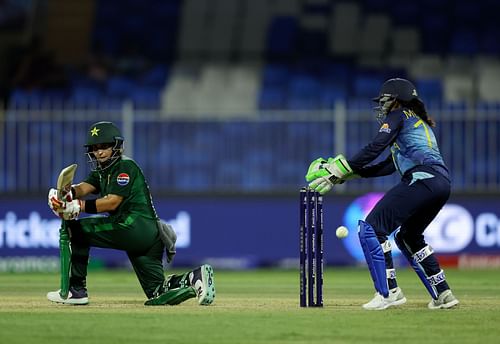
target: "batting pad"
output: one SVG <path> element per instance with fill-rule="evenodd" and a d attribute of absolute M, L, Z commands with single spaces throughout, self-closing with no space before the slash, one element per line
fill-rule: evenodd
<path fill-rule="evenodd" d="M 422 282 L 433 299 L 437 300 L 438 296 L 438 293 L 435 285 L 430 282 L 428 277 L 420 261 L 422 261 L 433 253 L 429 246 L 425 247 L 414 255 L 410 250 L 407 244 L 405 243 L 400 234 L 399 230 L 394 236 L 396 244 L 400 250 L 409 262 L 412 267 L 421 281 Z"/>
<path fill-rule="evenodd" d="M 358 222 L 358 235 L 363 251 L 376 291 L 384 297 L 388 297 L 389 292 L 387 280 L 384 253 L 373 228 L 367 223 L 361 220 Z"/>

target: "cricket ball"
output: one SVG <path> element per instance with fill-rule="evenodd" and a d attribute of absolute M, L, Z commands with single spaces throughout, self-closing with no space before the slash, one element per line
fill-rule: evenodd
<path fill-rule="evenodd" d="M 336 230 L 336 236 L 340 239 L 342 239 L 348 236 L 349 232 L 347 228 L 348 227 L 343 226 L 339 226 Z"/>

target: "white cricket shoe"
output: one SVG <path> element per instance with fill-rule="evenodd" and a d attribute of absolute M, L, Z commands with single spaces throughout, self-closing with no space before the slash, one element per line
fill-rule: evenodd
<path fill-rule="evenodd" d="M 48 292 L 47 295 L 47 299 L 52 302 L 65 304 L 76 305 L 85 305 L 89 303 L 87 291 L 84 289 L 79 291 L 71 287 L 70 288 L 67 299 L 63 299 L 60 294 L 60 289 L 56 291 Z"/>
<path fill-rule="evenodd" d="M 391 289 L 387 298 L 385 298 L 377 292 L 372 300 L 362 306 L 365 310 L 383 310 L 393 306 L 398 306 L 403 304 L 407 301 L 401 289 L 399 287 Z"/>
<path fill-rule="evenodd" d="M 430 309 L 447 309 L 451 308 L 455 306 L 459 303 L 459 301 L 452 293 L 450 289 L 444 291 L 440 294 L 439 295 L 437 300 L 431 300 L 428 305 L 429 310 Z"/>

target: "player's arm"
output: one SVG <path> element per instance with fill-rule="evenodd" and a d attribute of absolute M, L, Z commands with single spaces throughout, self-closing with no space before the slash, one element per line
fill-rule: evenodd
<path fill-rule="evenodd" d="M 378 133 L 372 141 L 358 152 L 354 157 L 348 160 L 349 165 L 356 174 L 360 170 L 378 157 L 388 146 L 394 142 L 403 124 L 403 118 L 400 111 L 394 111 L 387 116 L 383 124 L 380 128 Z"/>
<path fill-rule="evenodd" d="M 85 182 L 80 183 L 72 186 L 72 195 L 74 199 L 77 199 L 82 198 L 92 193 L 94 193 L 98 190 L 93 185 Z"/>
<path fill-rule="evenodd" d="M 111 212 L 116 210 L 119 206 L 123 200 L 122 196 L 111 194 L 109 194 L 101 198 L 90 200 L 86 200 L 82 202 L 82 211 L 93 214 L 94 213 Z"/>
<path fill-rule="evenodd" d="M 393 155 L 389 155 L 386 159 L 376 164 L 366 166 L 357 171 L 360 177 L 366 178 L 377 177 L 389 175 L 395 172 L 396 170 L 392 156 Z"/>

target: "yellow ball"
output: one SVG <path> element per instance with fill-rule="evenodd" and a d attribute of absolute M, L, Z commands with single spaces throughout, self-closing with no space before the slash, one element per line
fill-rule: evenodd
<path fill-rule="evenodd" d="M 347 227 L 343 226 L 339 226 L 336 230 L 336 236 L 341 239 L 347 237 L 349 233 Z"/>

